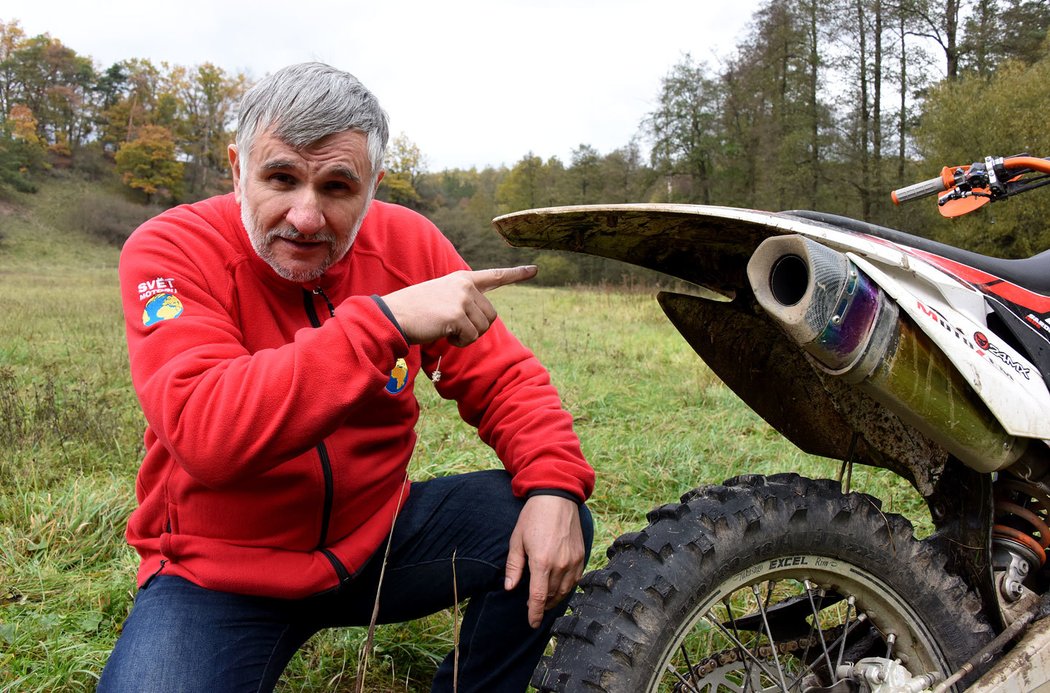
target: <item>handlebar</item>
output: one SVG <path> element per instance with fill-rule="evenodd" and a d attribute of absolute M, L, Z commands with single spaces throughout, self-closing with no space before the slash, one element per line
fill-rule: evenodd
<path fill-rule="evenodd" d="M 955 185 L 955 177 L 950 168 L 944 168 L 941 176 L 907 186 L 891 192 L 891 197 L 894 203 L 898 205 L 913 200 L 944 192 Z"/>
<path fill-rule="evenodd" d="M 898 205 L 910 201 L 939 194 L 938 204 L 945 216 L 953 216 L 973 210 L 985 203 L 997 200 L 1050 183 L 1050 159 L 1020 155 L 1003 158 L 988 157 L 983 161 L 961 166 L 943 168 L 940 176 L 895 190 L 891 194 L 892 201 Z M 955 206 L 954 212 L 948 213 L 945 206 Z M 962 200 L 967 200 L 967 205 L 959 206 Z M 1023 180 L 1027 174 L 1037 174 Z"/>

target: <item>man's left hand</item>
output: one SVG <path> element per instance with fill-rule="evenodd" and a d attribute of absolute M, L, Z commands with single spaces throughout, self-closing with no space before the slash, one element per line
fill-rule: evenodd
<path fill-rule="evenodd" d="M 573 591 L 583 573 L 585 553 L 578 506 L 575 502 L 558 496 L 538 495 L 529 499 L 522 510 L 511 538 L 506 569 L 505 586 L 507 590 L 515 589 L 521 579 L 527 562 L 529 575 L 528 620 L 533 628 L 539 627 L 545 611 L 555 606 Z"/>

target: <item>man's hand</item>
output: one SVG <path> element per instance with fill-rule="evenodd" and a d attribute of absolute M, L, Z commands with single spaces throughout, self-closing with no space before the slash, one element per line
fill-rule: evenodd
<path fill-rule="evenodd" d="M 490 326 L 496 318 L 496 311 L 484 294 L 491 289 L 533 278 L 537 272 L 536 266 L 471 271 L 460 271 L 397 291 L 382 297 L 411 344 L 427 344 L 446 337 L 453 346 L 465 346 L 477 340 Z"/>
<path fill-rule="evenodd" d="M 544 611 L 555 606 L 574 590 L 584 571 L 585 551 L 578 507 L 573 501 L 557 496 L 538 495 L 529 499 L 522 510 L 510 540 L 510 549 L 506 567 L 505 588 L 512 591 L 522 578 L 527 560 L 529 573 L 528 621 L 533 628 L 539 627 Z"/>

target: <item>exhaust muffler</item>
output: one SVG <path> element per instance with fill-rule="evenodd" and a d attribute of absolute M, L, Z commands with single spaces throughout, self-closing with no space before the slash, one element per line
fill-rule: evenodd
<path fill-rule="evenodd" d="M 856 385 L 972 468 L 985 473 L 1006 468 L 1022 454 L 1026 442 L 1006 433 L 981 399 L 932 340 L 910 320 L 901 317 L 897 304 L 844 254 L 799 235 L 771 237 L 758 246 L 747 266 L 748 278 L 759 304 L 822 371 Z"/>

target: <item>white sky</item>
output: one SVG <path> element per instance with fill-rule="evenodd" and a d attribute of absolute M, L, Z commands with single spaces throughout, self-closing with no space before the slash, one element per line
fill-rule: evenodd
<path fill-rule="evenodd" d="M 570 161 L 571 149 L 587 143 L 605 154 L 628 143 L 654 105 L 662 77 L 687 53 L 714 66 L 730 55 L 762 0 L 370 0 L 102 0 L 5 0 L 0 6 L 0 21 L 17 20 L 28 37 L 46 32 L 102 68 L 129 57 L 189 66 L 206 62 L 257 79 L 285 64 L 318 59 L 356 74 L 378 97 L 391 118 L 392 135 L 404 134 L 421 148 L 430 170 L 513 165 L 528 153 Z"/>

